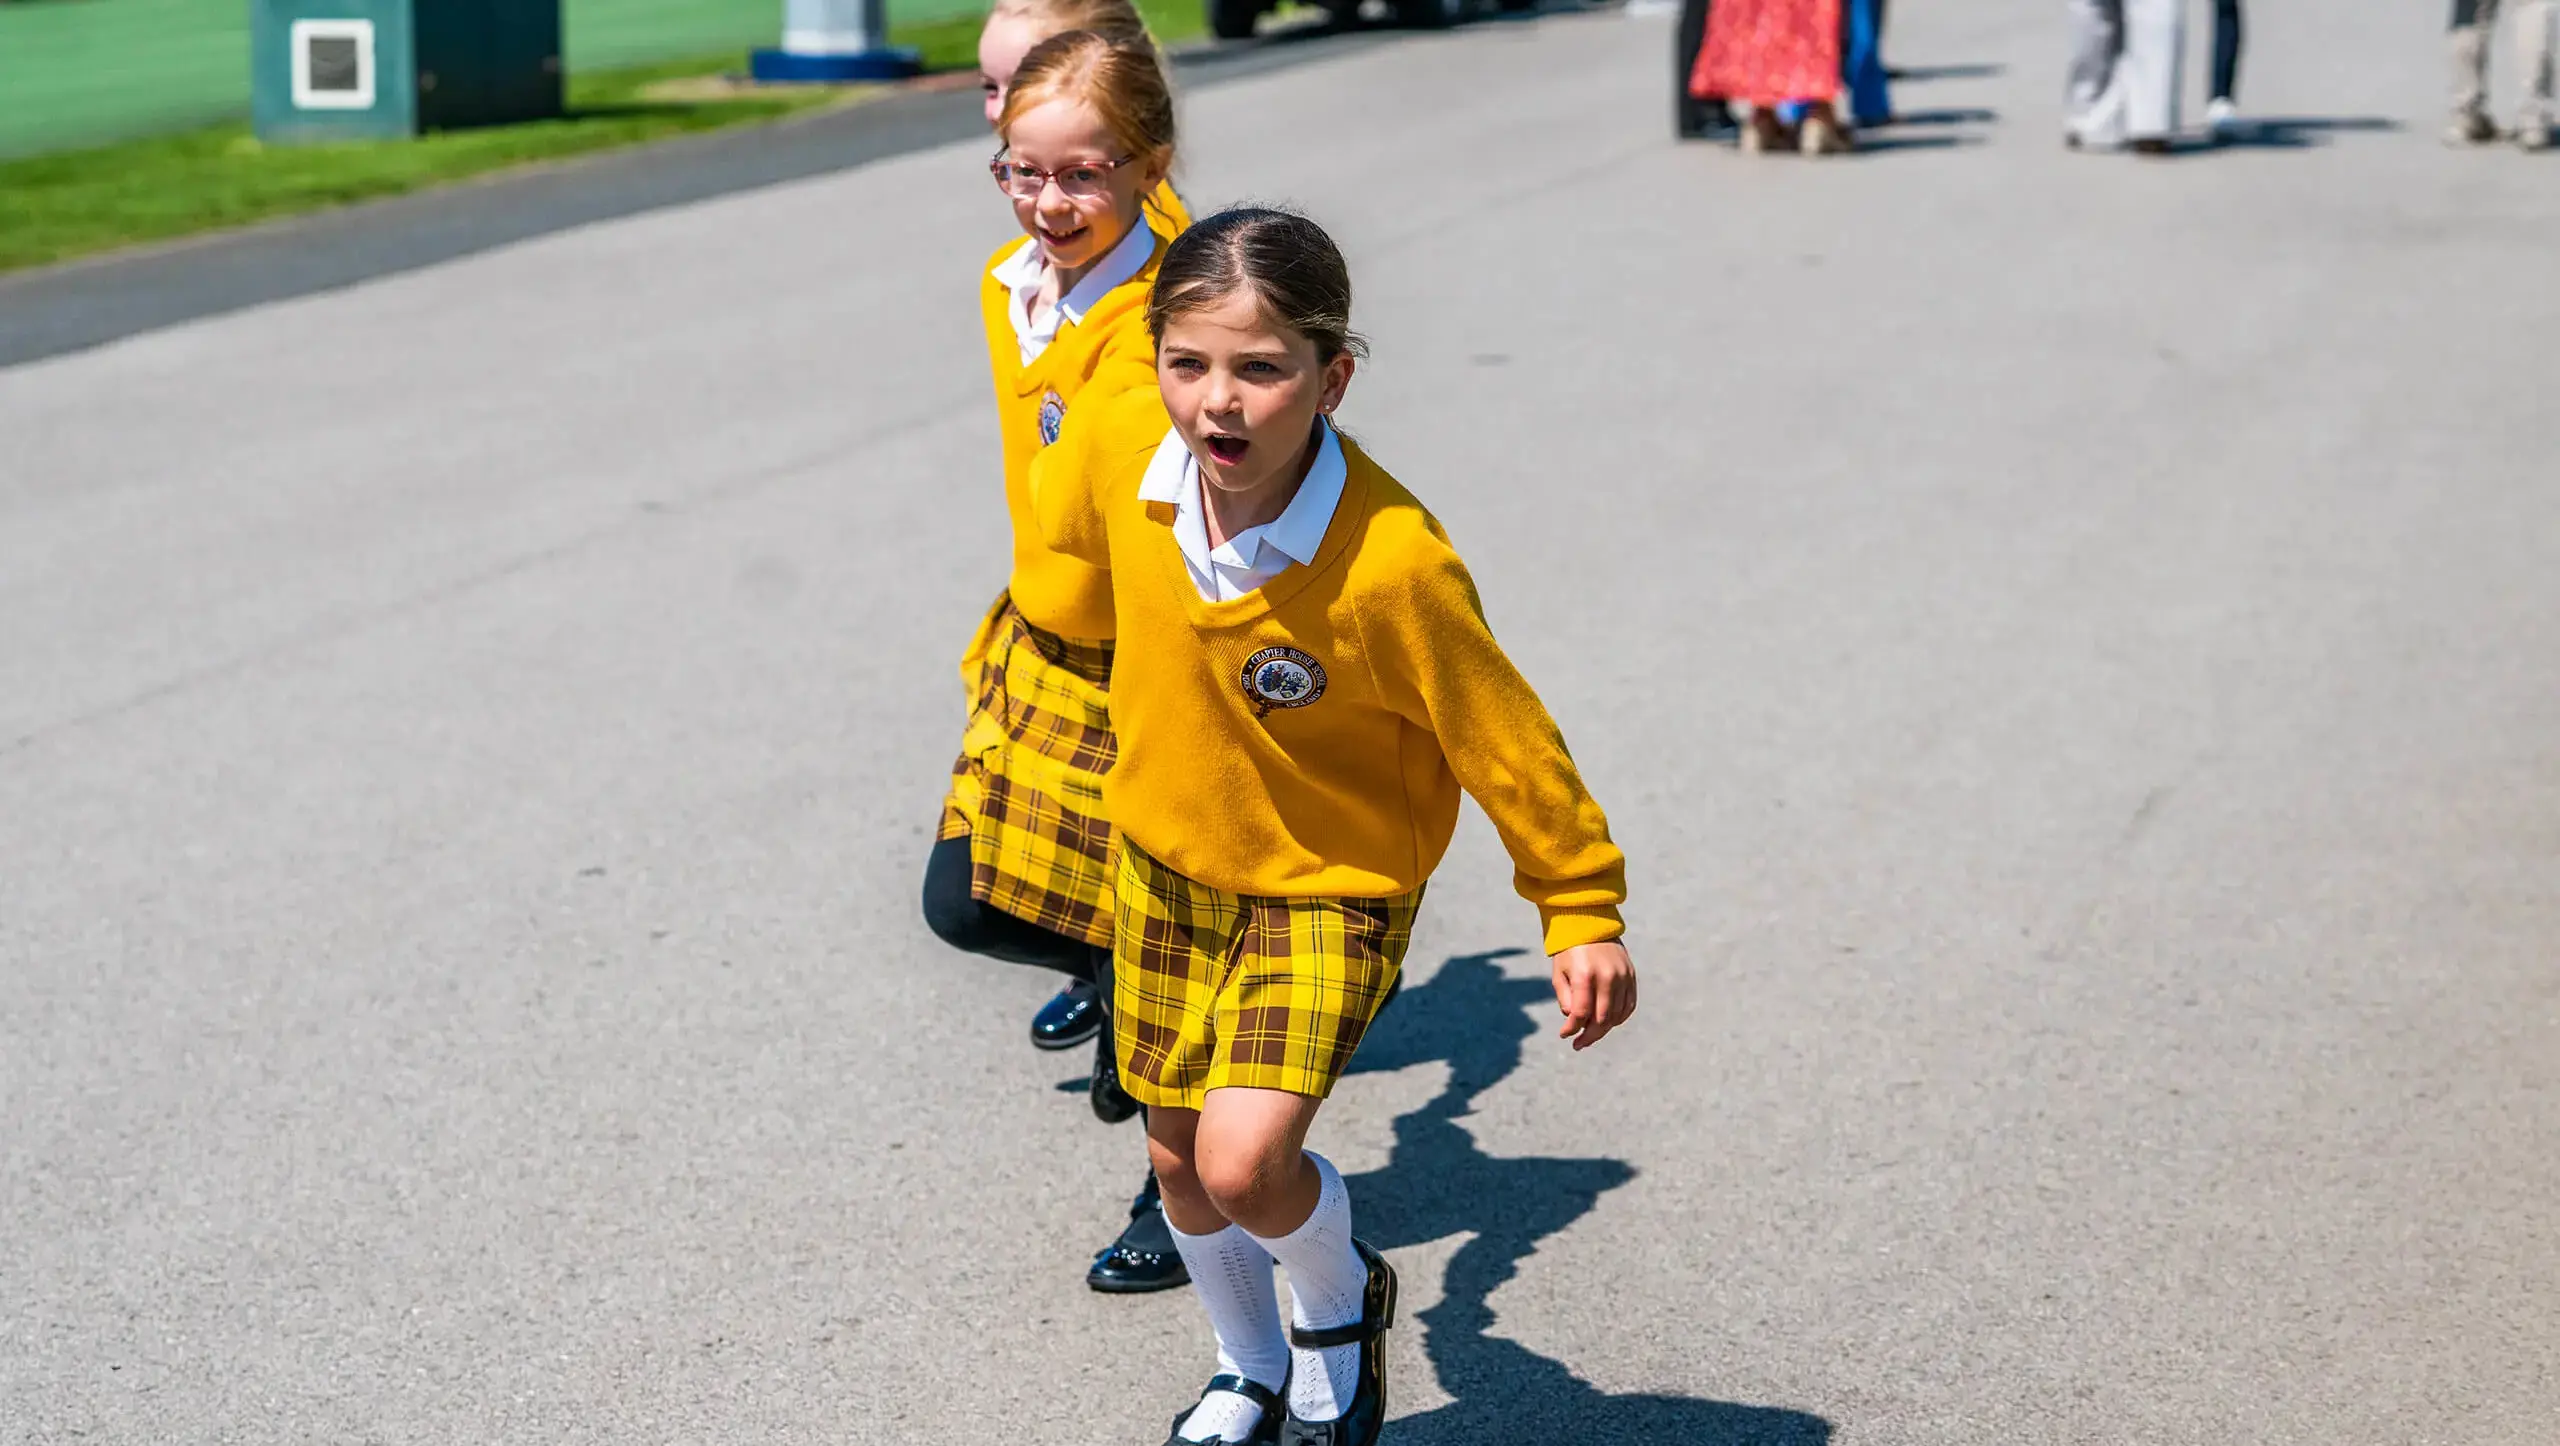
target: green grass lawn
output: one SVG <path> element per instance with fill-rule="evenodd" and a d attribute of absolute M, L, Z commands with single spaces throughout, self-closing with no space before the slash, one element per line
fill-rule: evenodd
<path fill-rule="evenodd" d="M 0 0 L 0 158 L 78 148 L 238 118 L 250 108 L 250 0 Z M 729 52 L 775 43 L 782 25 L 782 0 L 561 0 L 565 67 L 573 75 Z M 925 23 L 983 11 L 985 0 L 892 0 L 895 21 Z"/>
<path fill-rule="evenodd" d="M 710 100 L 656 101 L 648 93 L 661 82 L 742 71 L 745 57 L 736 53 L 570 75 L 567 116 L 554 121 L 434 134 L 410 141 L 267 147 L 256 141 L 245 122 L 233 121 L 93 148 L 0 162 L 0 272 L 420 189 L 501 169 L 778 117 L 847 99 L 839 90 L 796 88 Z M 973 67 L 979 18 L 971 14 L 893 25 L 893 41 L 920 50 L 930 70 Z M 1203 27 L 1197 0 L 1151 0 L 1143 6 L 1167 43 L 1196 36 Z"/>
<path fill-rule="evenodd" d="M 398 193 L 512 166 L 776 117 L 841 99 L 837 92 L 797 88 L 773 96 L 662 104 L 640 98 L 652 82 L 740 68 L 741 57 L 573 76 L 568 83 L 569 114 L 553 121 L 432 134 L 415 140 L 269 147 L 257 142 L 246 122 L 235 121 L 101 147 L 0 163 L 0 272 Z"/>

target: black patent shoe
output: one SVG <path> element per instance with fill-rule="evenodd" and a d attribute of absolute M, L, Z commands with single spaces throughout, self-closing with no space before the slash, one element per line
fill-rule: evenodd
<path fill-rule="evenodd" d="M 1046 1051 L 1065 1050 L 1095 1038 L 1102 1026 L 1103 1012 L 1096 989 L 1091 983 L 1079 981 L 1070 984 L 1038 1011 L 1030 1025 L 1031 1040 L 1036 1048 Z"/>
<path fill-rule="evenodd" d="M 1095 1117 L 1106 1124 L 1118 1124 L 1138 1115 L 1143 1107 L 1122 1088 L 1116 1064 L 1116 1046 L 1108 1016 L 1103 1019 L 1097 1034 L 1096 1056 L 1089 1084 L 1089 1105 Z"/>
<path fill-rule="evenodd" d="M 1701 139 L 1732 135 L 1739 127 L 1728 102 L 1721 100 L 1701 100 L 1686 96 L 1685 91 L 1677 97 L 1676 131 L 1680 139 Z"/>
<path fill-rule="evenodd" d="M 1131 1207 L 1129 1223 L 1116 1241 L 1096 1256 L 1087 1278 L 1089 1287 L 1100 1293 L 1135 1294 L 1175 1289 L 1189 1284 L 1189 1276 L 1163 1216 L 1158 1180 L 1151 1174 Z"/>
<path fill-rule="evenodd" d="M 1343 1326 L 1321 1329 L 1290 1328 L 1289 1337 L 1294 1348 L 1320 1350 L 1358 1344 L 1360 1360 L 1354 1397 L 1339 1418 L 1323 1421 L 1303 1421 L 1292 1413 L 1285 1423 L 1277 1446 L 1374 1446 L 1386 1415 L 1385 1333 L 1392 1324 L 1398 1283 L 1393 1269 L 1374 1249 L 1356 1240 L 1353 1247 L 1369 1268 L 1362 1320 Z"/>
<path fill-rule="evenodd" d="M 1175 1414 L 1166 1446 L 1275 1446 L 1286 1407 L 1278 1394 L 1240 1375 L 1223 1374 L 1212 1378 L 1202 1393 L 1202 1400 L 1212 1393 L 1225 1392 L 1241 1396 L 1256 1403 L 1263 1409 L 1259 1424 L 1248 1437 L 1233 1442 L 1222 1436 L 1205 1443 L 1189 1442 L 1180 1435 L 1181 1428 L 1192 1412 L 1189 1408 Z"/>

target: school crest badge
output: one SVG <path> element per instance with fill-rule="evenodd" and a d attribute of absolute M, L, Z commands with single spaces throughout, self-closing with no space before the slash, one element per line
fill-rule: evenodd
<path fill-rule="evenodd" d="M 1054 445 L 1058 440 L 1066 411 L 1066 404 L 1060 395 L 1053 390 L 1045 394 L 1039 413 L 1039 431 L 1043 445 Z"/>
<path fill-rule="evenodd" d="M 1255 708 L 1257 717 L 1267 716 L 1272 708 L 1294 709 L 1312 704 L 1324 694 L 1327 684 L 1326 670 L 1315 658 L 1301 651 L 1285 647 L 1269 647 L 1253 655 L 1243 667 L 1242 682 L 1245 695 Z"/>

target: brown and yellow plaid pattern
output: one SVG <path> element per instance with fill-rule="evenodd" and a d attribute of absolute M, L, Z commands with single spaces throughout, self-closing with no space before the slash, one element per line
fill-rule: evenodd
<path fill-rule="evenodd" d="M 1400 970 L 1424 890 L 1387 898 L 1267 897 L 1234 895 L 1185 878 L 1124 839 L 1119 848 L 1113 978 L 1114 1032 L 1123 1087 L 1147 1106 L 1199 1109 L 1209 1090 L 1225 1087 L 1266 1088 L 1324 1099 L 1344 1071 Z"/>
<path fill-rule="evenodd" d="M 979 660 L 977 695 L 936 837 L 971 839 L 972 895 L 1007 914 L 1102 948 L 1113 942 L 1112 833 L 1102 810 L 1101 784 L 1117 753 L 1107 714 L 1112 644 L 1061 639 L 1031 626 L 1005 596 L 998 599 L 971 648 Z"/>

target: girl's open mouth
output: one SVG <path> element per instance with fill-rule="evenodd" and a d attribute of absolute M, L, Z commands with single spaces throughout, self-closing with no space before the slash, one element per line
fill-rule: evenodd
<path fill-rule="evenodd" d="M 1233 466 L 1242 459 L 1250 445 L 1246 439 L 1219 434 L 1211 434 L 1203 438 L 1204 444 L 1215 460 L 1224 465 Z"/>
<path fill-rule="evenodd" d="M 1090 226 L 1080 226 L 1061 232 L 1042 225 L 1039 233 L 1044 244 L 1051 249 L 1061 249 L 1072 246 L 1090 232 Z"/>

